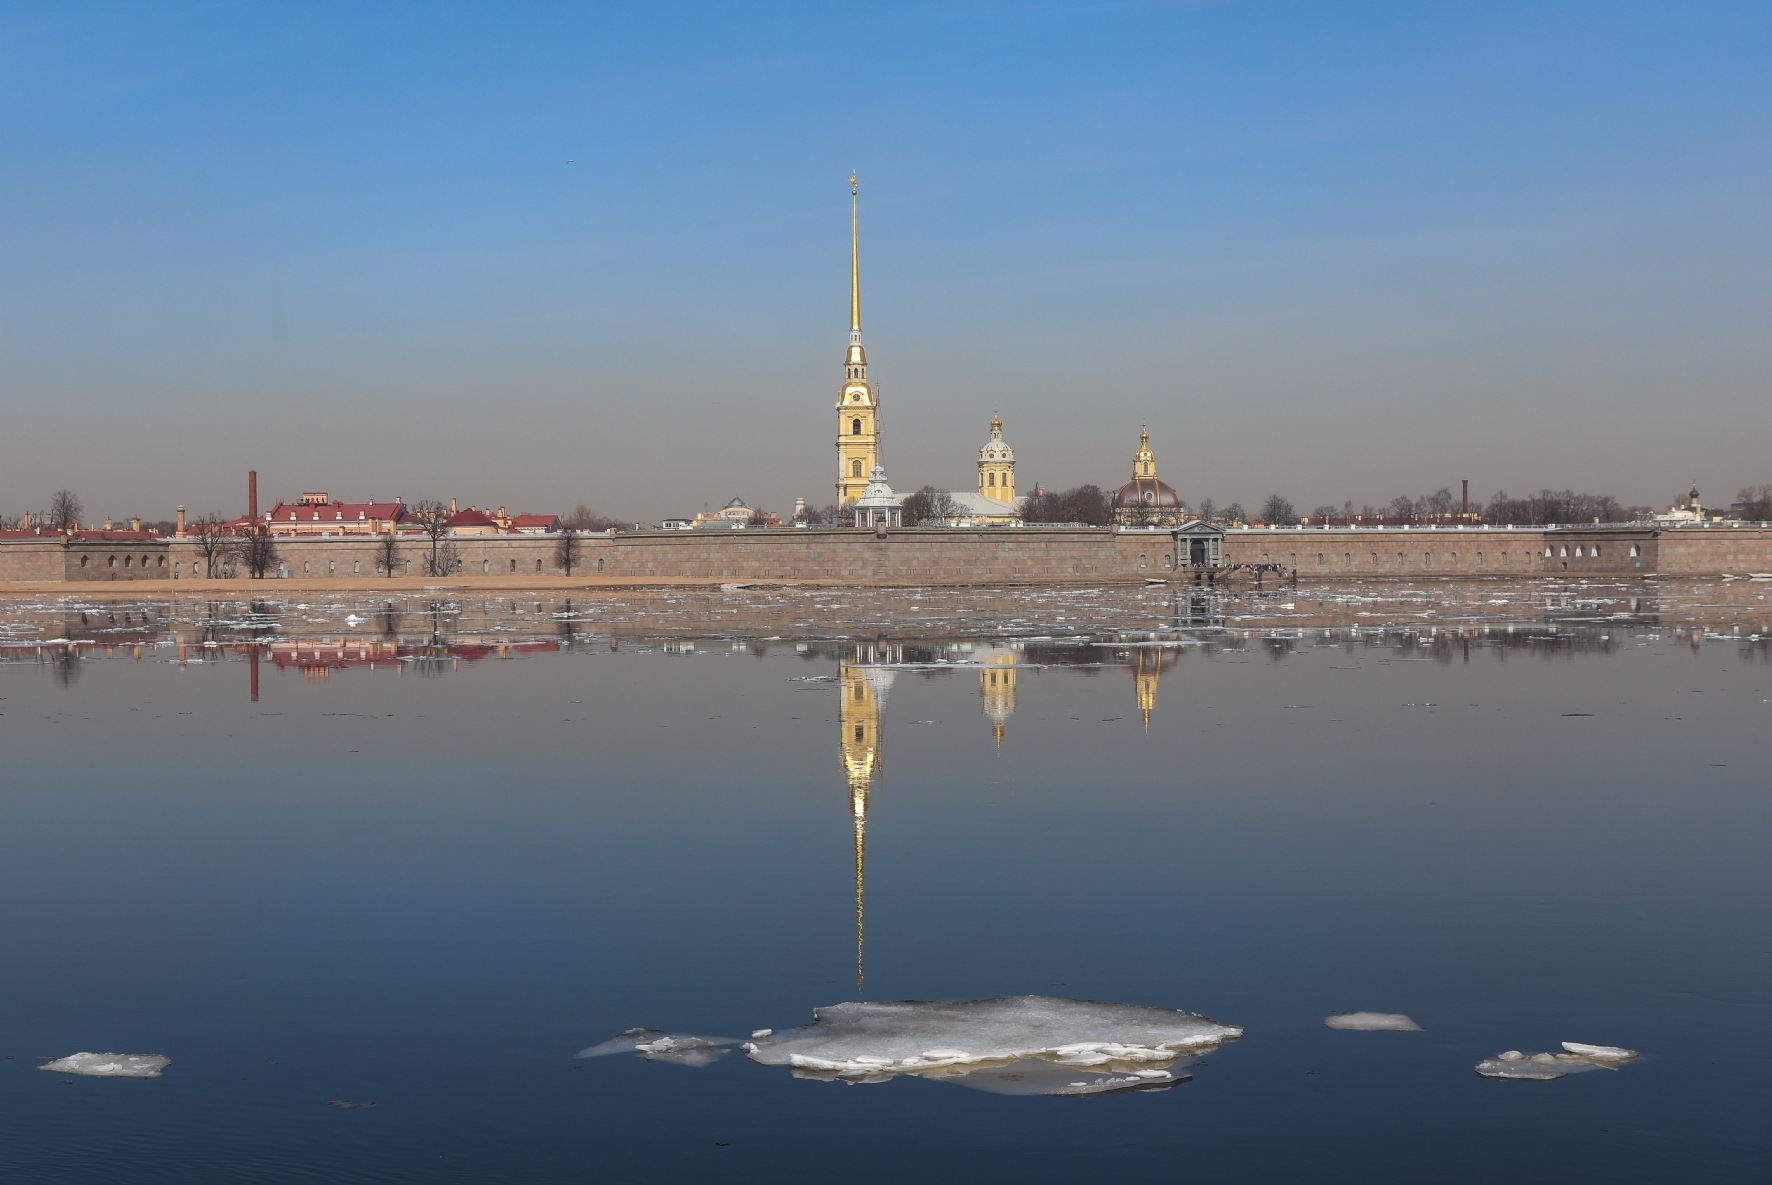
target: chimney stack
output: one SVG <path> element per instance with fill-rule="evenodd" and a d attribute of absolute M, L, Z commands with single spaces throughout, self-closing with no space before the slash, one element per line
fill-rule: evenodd
<path fill-rule="evenodd" d="M 1469 483 L 1468 479 L 1464 479 L 1462 483 L 1462 515 L 1468 517 L 1470 511 L 1469 492 Z"/>
<path fill-rule="evenodd" d="M 186 535 L 186 514 L 184 505 L 177 506 L 177 515 L 175 537 L 183 539 Z"/>
<path fill-rule="evenodd" d="M 248 489 L 249 497 L 249 511 L 248 516 L 250 521 L 255 523 L 258 517 L 257 486 L 257 479 L 256 470 L 250 470 L 249 475 Z"/>

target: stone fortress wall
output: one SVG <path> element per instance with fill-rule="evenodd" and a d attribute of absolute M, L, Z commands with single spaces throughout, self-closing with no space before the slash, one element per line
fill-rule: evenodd
<path fill-rule="evenodd" d="M 1076 527 L 1022 528 L 763 529 L 583 535 L 574 576 L 643 583 L 678 581 L 788 582 L 827 581 L 870 586 L 1094 583 L 1177 577 L 1168 531 Z M 1226 563 L 1277 564 L 1307 580 L 1497 574 L 1694 576 L 1772 572 L 1772 526 L 1719 524 L 1709 527 L 1592 526 L 1555 528 L 1323 529 L 1231 529 L 1225 539 Z M 196 545 L 189 539 L 63 542 L 50 538 L 0 541 L 0 581 L 205 581 Z M 558 577 L 557 536 L 505 536 L 454 539 L 461 564 L 453 579 L 511 582 L 534 576 Z M 282 572 L 297 579 L 371 579 L 378 575 L 382 549 L 372 537 L 278 539 Z M 420 541 L 400 542 L 395 574 L 422 576 L 427 547 Z"/>

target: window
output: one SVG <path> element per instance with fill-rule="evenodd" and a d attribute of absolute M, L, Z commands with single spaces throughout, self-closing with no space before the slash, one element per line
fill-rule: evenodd
<path fill-rule="evenodd" d="M 600 573 L 604 571 L 604 565 L 605 561 L 602 557 L 597 560 L 597 571 Z"/>
<path fill-rule="evenodd" d="M 517 569 L 517 562 L 515 558 L 510 559 L 510 572 L 515 573 Z"/>
<path fill-rule="evenodd" d="M 361 568 L 360 565 L 360 561 L 353 561 L 353 572 L 360 572 Z"/>
<path fill-rule="evenodd" d="M 1554 553 L 1554 548 L 1547 546 L 1544 553 L 1545 557 L 1548 558 L 1552 557 Z"/>
<path fill-rule="evenodd" d="M 1324 564 L 1324 553 L 1317 553 L 1316 561 L 1317 566 L 1322 567 Z"/>
<path fill-rule="evenodd" d="M 490 559 L 488 558 L 483 560 L 483 573 L 490 573 Z"/>
<path fill-rule="evenodd" d="M 1374 551 L 1371 555 L 1371 563 L 1375 568 L 1379 563 L 1379 555 Z"/>
<path fill-rule="evenodd" d="M 310 565 L 309 561 L 303 561 L 303 572 L 306 573 L 310 571 Z"/>
<path fill-rule="evenodd" d="M 79 566 L 83 568 L 88 566 L 89 556 L 83 554 L 80 558 L 80 562 Z"/>
<path fill-rule="evenodd" d="M 1431 567 L 1431 553 L 1424 552 L 1423 559 L 1423 565 L 1425 569 Z"/>
<path fill-rule="evenodd" d="M 995 487 L 996 483 L 995 479 L 996 475 L 992 472 L 987 475 L 987 485 L 991 487 Z"/>
<path fill-rule="evenodd" d="M 1563 545 L 1560 550 L 1561 557 L 1567 557 L 1569 554 L 1569 549 L 1567 545 Z"/>
<path fill-rule="evenodd" d="M 328 561 L 328 565 L 327 569 L 330 576 L 336 569 L 336 561 Z"/>
<path fill-rule="evenodd" d="M 1631 544 L 1629 551 L 1629 555 L 1634 558 L 1640 556 L 1640 546 L 1636 544 Z M 84 565 L 84 556 L 82 562 Z"/>
<path fill-rule="evenodd" d="M 1405 562 L 1403 553 L 1397 553 L 1396 558 L 1398 567 L 1400 568 L 1404 567 Z"/>
<path fill-rule="evenodd" d="M 862 461 L 859 459 L 854 459 L 851 464 L 851 476 L 858 478 L 862 476 Z"/>
<path fill-rule="evenodd" d="M 857 436 L 861 435 L 863 430 L 863 421 L 859 418 L 853 418 L 851 425 L 851 434 Z"/>
<path fill-rule="evenodd" d="M 116 563 L 116 556 L 113 555 L 108 557 L 108 567 L 115 567 Z"/>
<path fill-rule="evenodd" d="M 536 559 L 536 570 L 539 574 L 542 570 L 543 563 L 541 559 Z"/>
<path fill-rule="evenodd" d="M 1601 553 L 1600 545 L 1591 545 L 1590 552 L 1590 556 L 1594 558 L 1600 557 Z"/>
<path fill-rule="evenodd" d="M 1584 554 L 1584 548 L 1580 545 L 1576 545 L 1574 555 L 1579 558 Z"/>
<path fill-rule="evenodd" d="M 1344 567 L 1351 567 L 1351 553 L 1344 553 Z"/>
<path fill-rule="evenodd" d="M 1139 557 L 1138 566 L 1140 570 L 1147 568 L 1147 557 L 1141 554 Z"/>
<path fill-rule="evenodd" d="M 1456 551 L 1449 553 L 1449 567 L 1456 567 L 1458 559 Z"/>
<path fill-rule="evenodd" d="M 131 566 L 132 556 L 124 555 L 124 567 L 127 568 Z"/>

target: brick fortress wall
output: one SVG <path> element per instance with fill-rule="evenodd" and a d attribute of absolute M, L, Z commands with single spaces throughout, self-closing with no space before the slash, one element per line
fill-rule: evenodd
<path fill-rule="evenodd" d="M 576 575 L 654 582 L 694 579 L 745 582 L 837 581 L 859 585 L 1090 583 L 1170 576 L 1173 542 L 1167 532 L 1078 528 L 894 529 L 883 534 L 849 529 L 761 529 L 582 536 Z M 1718 525 L 1664 529 L 1635 526 L 1540 529 L 1232 529 L 1225 537 L 1226 562 L 1296 566 L 1301 579 L 1414 578 L 1424 575 L 1706 575 L 1772 572 L 1772 527 Z M 190 540 L 73 543 L 46 538 L 0 541 L 0 581 L 201 580 L 201 558 Z M 454 540 L 462 565 L 453 579 L 501 579 L 558 574 L 557 536 L 487 536 Z M 278 539 L 283 568 L 296 578 L 374 577 L 382 552 L 374 538 Z M 421 541 L 400 542 L 395 573 L 421 575 L 428 549 Z"/>

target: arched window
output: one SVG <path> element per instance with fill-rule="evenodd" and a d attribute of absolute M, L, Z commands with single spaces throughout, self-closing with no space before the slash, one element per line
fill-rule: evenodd
<path fill-rule="evenodd" d="M 858 436 L 862 434 L 863 428 L 863 421 L 859 418 L 853 418 L 851 426 L 851 434 Z"/>
<path fill-rule="evenodd" d="M 1640 556 L 1640 546 L 1636 544 L 1631 544 L 1629 554 L 1632 558 Z M 84 565 L 84 556 L 82 562 Z"/>
<path fill-rule="evenodd" d="M 124 555 L 124 567 L 126 568 L 131 567 L 132 557 L 128 555 Z"/>
<path fill-rule="evenodd" d="M 115 567 L 116 563 L 116 557 L 114 555 L 108 557 L 108 567 Z"/>
<path fill-rule="evenodd" d="M 858 478 L 862 476 L 862 461 L 859 459 L 853 459 L 851 466 L 851 475 Z"/>
<path fill-rule="evenodd" d="M 1599 545 L 1595 544 L 1590 549 L 1590 555 L 1595 558 L 1601 557 L 1601 549 Z"/>
<path fill-rule="evenodd" d="M 994 488 L 996 484 L 996 476 L 994 472 L 987 474 L 987 485 Z"/>
<path fill-rule="evenodd" d="M 85 568 L 88 564 L 89 556 L 83 554 L 80 559 L 80 567 Z"/>
<path fill-rule="evenodd" d="M 1140 555 L 1138 565 L 1141 570 L 1147 568 L 1147 555 Z"/>
<path fill-rule="evenodd" d="M 602 558 L 597 559 L 597 571 L 600 573 L 604 571 L 605 560 Z"/>
<path fill-rule="evenodd" d="M 514 574 L 517 570 L 517 560 L 513 557 L 510 561 L 510 571 Z"/>

